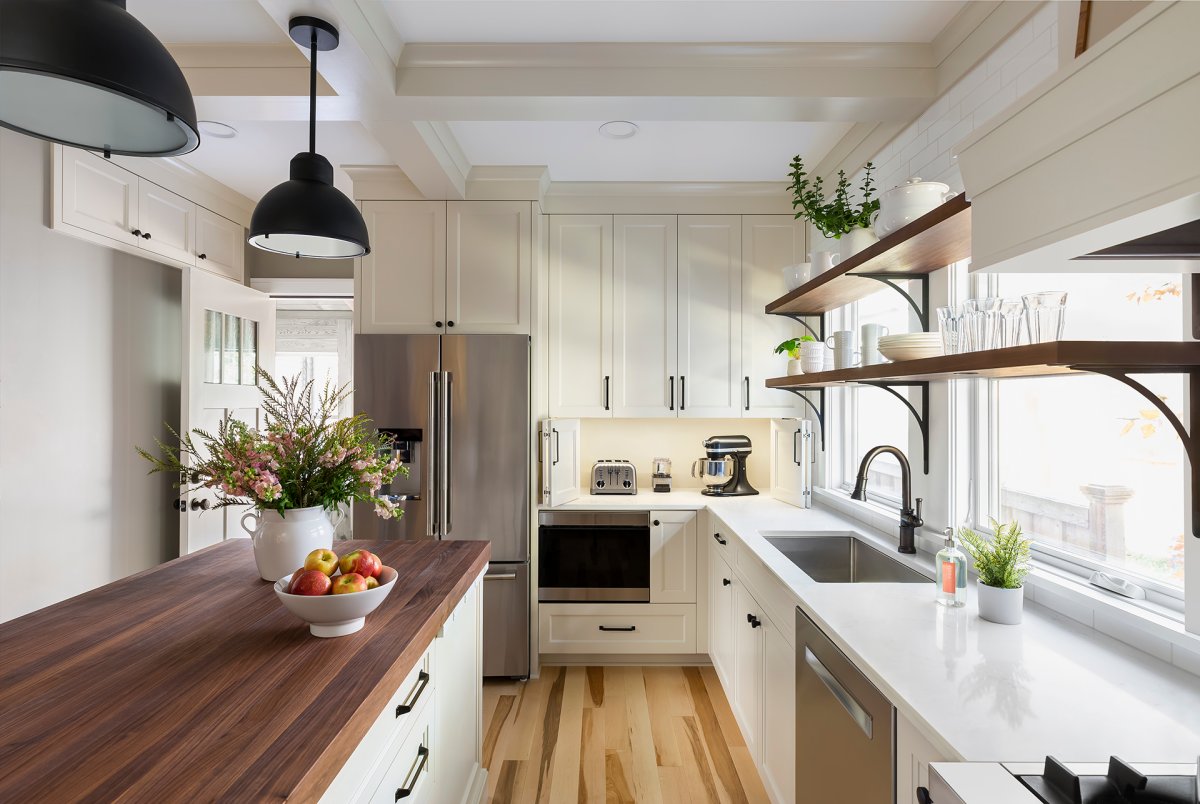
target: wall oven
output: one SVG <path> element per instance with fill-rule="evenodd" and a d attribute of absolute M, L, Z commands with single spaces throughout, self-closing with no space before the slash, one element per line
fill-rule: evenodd
<path fill-rule="evenodd" d="M 650 601 L 650 512 L 541 511 L 539 515 L 538 602 L 620 602 L 643 603 Z"/>

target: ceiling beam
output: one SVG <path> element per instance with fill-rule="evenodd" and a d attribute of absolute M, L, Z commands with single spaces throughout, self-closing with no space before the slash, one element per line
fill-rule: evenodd
<path fill-rule="evenodd" d="M 194 96 L 223 96 L 246 97 L 271 96 L 309 96 L 309 63 L 292 44 L 174 44 L 168 46 L 168 50 L 182 70 Z M 328 82 L 318 76 L 318 96 L 332 96 L 336 94 Z"/>

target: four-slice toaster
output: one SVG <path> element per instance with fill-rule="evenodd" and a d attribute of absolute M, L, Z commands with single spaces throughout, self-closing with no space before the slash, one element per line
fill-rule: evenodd
<path fill-rule="evenodd" d="M 636 469 L 631 461 L 620 459 L 615 460 L 603 459 L 594 463 L 591 474 L 591 494 L 620 494 L 633 495 L 637 493 L 637 484 Z"/>

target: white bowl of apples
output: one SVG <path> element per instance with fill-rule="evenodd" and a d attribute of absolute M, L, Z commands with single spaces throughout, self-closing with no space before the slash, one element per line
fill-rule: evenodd
<path fill-rule="evenodd" d="M 355 633 L 363 628 L 366 616 L 378 607 L 390 592 L 398 574 L 393 568 L 383 566 L 377 555 L 365 550 L 356 550 L 339 558 L 331 549 L 317 549 L 308 555 L 304 566 L 291 575 L 277 581 L 274 585 L 275 594 L 287 609 L 309 625 L 311 634 L 318 637 L 337 637 Z"/>

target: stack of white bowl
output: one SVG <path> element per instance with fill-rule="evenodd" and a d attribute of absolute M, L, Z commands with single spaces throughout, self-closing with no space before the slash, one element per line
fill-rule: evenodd
<path fill-rule="evenodd" d="M 880 338 L 878 349 L 885 357 L 894 362 L 906 361 L 941 356 L 943 355 L 943 347 L 940 333 L 913 333 L 889 335 Z"/>

